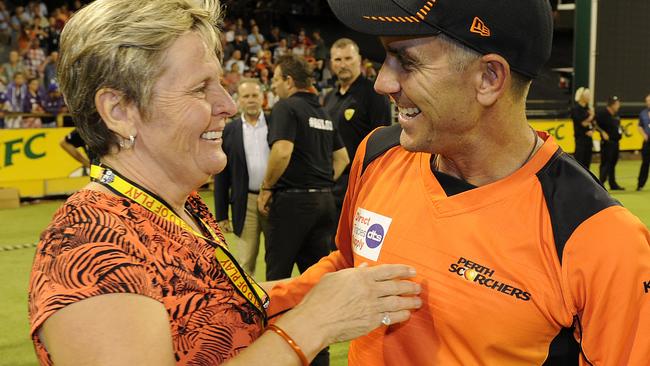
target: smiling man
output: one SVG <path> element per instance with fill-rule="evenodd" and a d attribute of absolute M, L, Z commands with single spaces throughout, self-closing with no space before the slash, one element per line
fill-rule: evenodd
<path fill-rule="evenodd" d="M 326 273 L 361 264 L 406 263 L 416 266 L 426 304 L 404 325 L 392 326 L 387 313 L 386 326 L 350 343 L 349 365 L 558 365 L 562 364 L 625 365 L 650 364 L 650 298 L 644 289 L 650 277 L 650 234 L 645 226 L 616 200 L 546 133 L 532 130 L 527 121 L 525 107 L 529 86 L 550 56 L 552 35 L 552 15 L 548 0 L 328 0 L 336 16 L 352 29 L 380 36 L 387 54 L 374 86 L 377 91 L 390 96 L 399 107 L 399 125 L 378 130 L 361 143 L 350 171 L 350 181 L 337 232 L 338 250 L 296 280 L 304 286 L 276 285 L 272 313 L 292 306 L 301 298 L 296 289 L 306 289 Z M 557 336 L 573 326 L 582 350 L 571 354 Z"/>

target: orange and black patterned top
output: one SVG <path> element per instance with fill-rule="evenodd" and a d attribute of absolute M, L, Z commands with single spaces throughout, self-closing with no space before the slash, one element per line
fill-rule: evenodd
<path fill-rule="evenodd" d="M 52 365 L 51 359 L 38 336 L 38 329 L 48 317 L 63 307 L 90 297 L 110 293 L 133 293 L 150 297 L 161 302 L 168 312 L 177 365 L 217 365 L 233 357 L 259 337 L 263 329 L 263 320 L 259 312 L 236 291 L 214 256 L 214 244 L 199 238 L 127 199 L 95 191 L 83 190 L 70 197 L 55 214 L 51 223 L 42 234 L 35 256 L 29 286 L 29 313 L 32 339 L 41 365 Z M 209 210 L 196 193 L 189 198 L 186 208 L 212 228 L 223 241 L 223 236 Z"/>

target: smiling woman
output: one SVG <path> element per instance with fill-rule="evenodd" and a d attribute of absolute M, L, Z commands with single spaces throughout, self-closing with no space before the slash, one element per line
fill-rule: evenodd
<path fill-rule="evenodd" d="M 418 285 L 400 279 L 415 276 L 411 266 L 395 265 L 347 270 L 328 276 L 297 307 L 277 318 L 271 332 L 266 332 L 269 302 L 282 297 L 264 292 L 270 285 L 256 283 L 235 261 L 213 216 L 195 191 L 210 176 L 224 169 L 226 162 L 221 140 L 226 118 L 237 111 L 233 101 L 221 85 L 222 70 L 219 58 L 220 3 L 212 0 L 98 0 L 74 14 L 61 35 L 60 84 L 81 135 L 99 159 L 91 170 L 91 183 L 65 201 L 41 237 L 34 260 L 29 289 L 29 307 L 32 338 L 41 364 L 73 365 L 171 365 L 261 364 L 286 365 L 306 364 L 326 345 L 365 334 L 388 320 L 393 323 L 403 321 L 420 305 Z"/>

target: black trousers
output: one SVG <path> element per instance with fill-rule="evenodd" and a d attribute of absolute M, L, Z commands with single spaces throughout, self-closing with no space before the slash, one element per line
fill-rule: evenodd
<path fill-rule="evenodd" d="M 601 141 L 601 147 L 600 180 L 603 186 L 607 180 L 611 189 L 619 186 L 617 182 L 616 183 L 615 169 L 619 156 L 619 141 Z"/>
<path fill-rule="evenodd" d="M 271 281 L 290 277 L 295 262 L 301 273 L 317 262 L 323 257 L 329 255 L 332 233 L 336 231 L 337 219 L 334 198 L 332 192 L 317 192 L 313 193 L 305 192 L 283 192 L 279 191 L 274 193 L 270 207 L 268 223 L 269 229 L 265 244 L 266 280 Z M 329 366 L 329 347 L 319 352 L 312 362 L 311 366 Z"/>
<path fill-rule="evenodd" d="M 574 158 L 588 170 L 589 170 L 592 158 L 593 139 L 586 137 L 575 137 L 575 147 Z"/>
<path fill-rule="evenodd" d="M 643 188 L 647 182 L 650 164 L 650 139 L 644 142 L 641 150 L 642 160 L 638 178 L 638 183 L 637 187 Z"/>
<path fill-rule="evenodd" d="M 278 191 L 274 193 L 270 207 L 268 223 L 269 227 L 268 236 L 266 240 L 266 280 L 271 281 L 290 277 L 294 264 L 297 264 L 301 273 L 330 252 L 329 247 L 332 233 L 336 225 L 336 210 L 333 196 L 331 192 L 299 193 Z"/>

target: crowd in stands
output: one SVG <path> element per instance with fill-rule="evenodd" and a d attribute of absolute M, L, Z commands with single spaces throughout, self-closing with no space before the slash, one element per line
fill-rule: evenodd
<path fill-rule="evenodd" d="M 60 32 L 72 14 L 86 3 L 79 0 L 51 9 L 42 1 L 14 2 L 0 0 L 0 128 L 32 128 L 56 126 L 56 115 L 67 113 L 66 108 L 56 80 L 56 67 L 59 56 L 58 49 Z M 222 33 L 224 76 L 223 84 L 234 97 L 241 78 L 259 78 L 264 88 L 264 109 L 270 109 L 277 99 L 271 91 L 270 85 L 275 63 L 280 56 L 291 53 L 302 56 L 313 66 L 315 92 L 334 86 L 334 81 L 327 62 L 329 50 L 319 31 L 307 32 L 304 28 L 295 33 L 287 32 L 274 25 L 262 30 L 254 18 L 246 20 L 238 18 L 225 20 Z M 377 72 L 371 62 L 364 59 L 363 73 L 372 80 Z"/>

